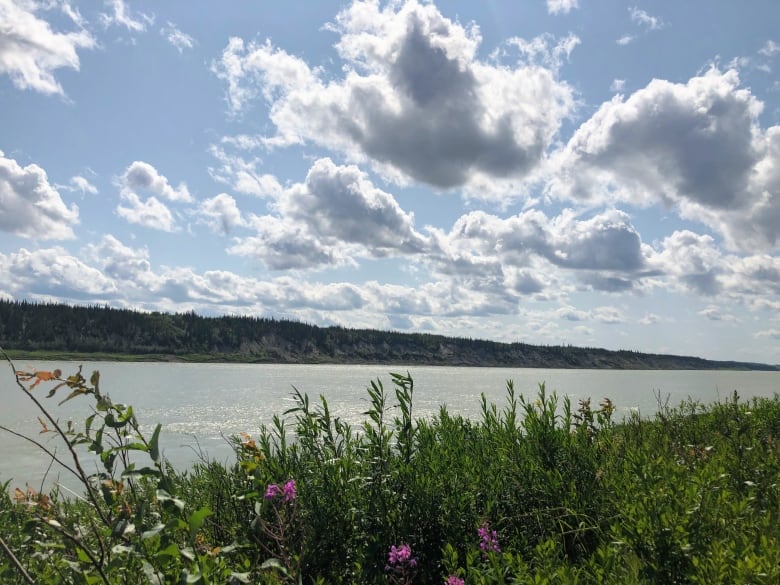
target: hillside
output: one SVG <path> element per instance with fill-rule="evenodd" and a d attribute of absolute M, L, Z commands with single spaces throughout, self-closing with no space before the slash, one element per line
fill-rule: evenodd
<path fill-rule="evenodd" d="M 566 346 L 544 346 L 521 343 L 506 343 L 428 334 L 315 326 L 293 321 L 239 316 L 205 317 L 190 313 L 150 313 L 96 306 L 75 306 L 0 300 L 0 346 L 16 355 L 38 356 L 50 353 L 88 356 L 92 354 L 129 356 L 137 359 L 293 363 L 385 363 L 389 364 L 566 368 L 661 369 L 750 369 L 777 370 L 777 366 L 731 361 L 711 361 L 695 357 L 666 355 Z"/>

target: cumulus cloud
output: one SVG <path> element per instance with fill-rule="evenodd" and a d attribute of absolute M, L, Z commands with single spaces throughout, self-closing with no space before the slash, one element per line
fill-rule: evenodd
<path fill-rule="evenodd" d="M 172 213 L 166 205 L 153 196 L 142 201 L 136 193 L 131 191 L 123 194 L 122 197 L 125 204 L 118 205 L 116 209 L 117 214 L 131 223 L 137 224 L 149 228 L 169 232 L 175 231 L 176 227 L 176 223 Z"/>
<path fill-rule="evenodd" d="M 122 190 L 136 192 L 146 192 L 160 196 L 170 201 L 192 202 L 192 198 L 185 183 L 181 183 L 175 188 L 170 185 L 166 177 L 160 174 L 153 166 L 148 163 L 140 161 L 134 161 L 125 171 L 121 179 Z"/>
<path fill-rule="evenodd" d="M 57 69 L 66 68 L 79 70 L 80 66 L 79 49 L 91 49 L 97 45 L 96 39 L 80 25 L 78 30 L 64 33 L 53 31 L 49 23 L 36 14 L 42 7 L 35 3 L 10 0 L 0 0 L 0 50 L 0 74 L 7 74 L 18 89 L 30 89 L 46 94 L 55 94 L 64 95 L 64 90 L 53 74 Z M 78 13 L 70 10 L 75 17 Z"/>
<path fill-rule="evenodd" d="M 697 234 L 688 230 L 681 230 L 663 239 L 661 252 L 651 260 L 663 273 L 672 278 L 674 283 L 681 288 L 704 295 L 714 295 L 722 291 L 722 284 L 720 277 L 723 271 L 723 261 L 721 253 L 711 236 Z"/>
<path fill-rule="evenodd" d="M 162 27 L 160 30 L 161 35 L 163 35 L 169 43 L 181 53 L 186 49 L 194 48 L 195 40 L 191 35 L 185 33 L 177 28 L 175 24 L 168 22 L 166 26 Z"/>
<path fill-rule="evenodd" d="M 154 229 L 170 232 L 175 231 L 176 223 L 173 213 L 158 197 L 174 202 L 192 202 L 193 198 L 184 183 L 180 183 L 178 187 L 172 187 L 166 177 L 162 175 L 150 164 L 140 161 L 135 161 L 128 167 L 119 179 L 120 195 L 123 203 L 116 208 L 117 214 L 130 222 Z M 141 194 L 147 195 L 145 199 L 141 199 Z"/>
<path fill-rule="evenodd" d="M 116 294 L 117 290 L 113 282 L 99 270 L 70 255 L 67 251 L 59 247 L 30 251 L 24 248 L 7 255 L 0 254 L 0 267 L 3 273 L 11 276 L 11 292 L 19 291 L 25 294 L 46 295 L 62 298 L 83 300 L 109 294 Z"/>
<path fill-rule="evenodd" d="M 774 247 L 780 233 L 780 129 L 774 126 L 763 132 L 757 123 L 763 105 L 746 89 L 741 89 L 737 72 L 712 69 L 682 85 L 656 79 L 626 99 L 619 95 L 602 105 L 595 115 L 580 126 L 563 150 L 556 154 L 547 194 L 591 202 L 627 201 L 643 207 L 657 202 L 676 207 L 683 217 L 704 222 L 721 231 L 732 247 L 745 249 Z"/>
<path fill-rule="evenodd" d="M 287 145 L 310 142 L 344 153 L 357 161 L 371 160 L 375 169 L 398 181 L 416 180 L 444 189 L 478 184 L 491 180 L 524 177 L 540 162 L 563 120 L 573 109 L 572 90 L 549 69 L 522 61 L 515 66 L 482 62 L 475 55 L 481 39 L 476 25 L 466 28 L 443 17 L 435 6 L 411 0 L 382 7 L 376 2 L 355 2 L 340 13 L 329 29 L 341 35 L 335 47 L 345 63 L 343 79 L 324 79 L 324 73 L 269 43 L 255 43 L 232 38 L 213 70 L 228 86 L 228 97 L 232 110 L 241 111 L 259 94 L 267 100 L 276 135 L 266 139 L 266 145 Z"/>
<path fill-rule="evenodd" d="M 737 318 L 733 315 L 729 313 L 723 313 L 721 309 L 714 305 L 709 305 L 704 309 L 698 312 L 698 314 L 703 316 L 712 321 L 737 321 Z"/>
<path fill-rule="evenodd" d="M 87 257 L 97 264 L 106 275 L 112 278 L 123 281 L 132 281 L 138 283 L 148 281 L 148 277 L 151 273 L 151 267 L 148 248 L 135 249 L 125 245 L 112 235 L 108 234 L 103 236 L 98 244 L 89 244 L 85 249 Z"/>
<path fill-rule="evenodd" d="M 46 172 L 39 166 L 34 164 L 22 167 L 13 159 L 7 158 L 0 150 L 0 230 L 31 238 L 42 239 L 69 239 L 74 237 L 72 226 L 79 224 L 79 208 L 73 204 L 69 207 L 65 204 L 57 190 L 49 183 Z"/>
<path fill-rule="evenodd" d="M 229 234 L 235 227 L 246 225 L 234 198 L 225 193 L 221 193 L 214 197 L 200 202 L 197 213 L 200 217 L 202 221 L 208 225 L 212 231 L 225 235 Z"/>
<path fill-rule="evenodd" d="M 631 288 L 636 280 L 641 279 L 646 268 L 645 255 L 650 253 L 642 243 L 627 214 L 617 210 L 607 210 L 588 219 L 579 219 L 570 209 L 551 219 L 539 210 L 528 210 L 508 218 L 502 218 L 479 211 L 471 212 L 458 219 L 448 233 L 432 229 L 437 250 L 431 257 L 432 267 L 444 274 L 477 277 L 482 280 L 489 279 L 506 284 L 510 268 L 532 268 L 536 284 L 545 283 L 545 289 L 550 283 L 550 266 L 573 270 L 581 281 L 601 290 L 614 290 L 617 285 L 609 279 L 623 283 L 622 289 Z M 529 287 L 534 292 L 539 292 L 542 288 Z"/>
<path fill-rule="evenodd" d="M 578 0 L 547 0 L 547 9 L 550 14 L 557 14 L 561 13 L 565 14 L 570 12 L 570 11 L 579 7 Z"/>
<path fill-rule="evenodd" d="M 316 161 L 308 172 L 305 182 L 293 185 L 279 194 L 272 206 L 277 216 L 255 216 L 249 221 L 259 235 L 241 239 L 230 249 L 234 253 L 252 255 L 274 268 L 303 267 L 331 263 L 350 263 L 352 256 L 375 257 L 422 252 L 427 240 L 415 230 L 413 215 L 404 211 L 390 194 L 376 188 L 362 171 L 353 165 L 339 166 L 327 158 Z"/>

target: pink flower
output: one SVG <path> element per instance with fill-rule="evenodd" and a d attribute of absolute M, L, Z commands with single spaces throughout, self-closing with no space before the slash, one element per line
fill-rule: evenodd
<path fill-rule="evenodd" d="M 465 581 L 461 578 L 455 575 L 450 575 L 447 579 L 445 583 L 445 585 L 465 585 Z"/>
<path fill-rule="evenodd" d="M 484 553 L 493 552 L 500 553 L 501 551 L 498 541 L 496 530 L 490 530 L 489 524 L 486 521 L 478 530 L 478 534 L 480 538 L 480 548 Z"/>
<path fill-rule="evenodd" d="M 402 544 L 397 546 L 393 545 L 391 546 L 388 558 L 388 565 L 384 568 L 388 571 L 397 571 L 402 572 L 406 569 L 416 567 L 418 560 L 412 557 L 411 547 L 407 544 Z"/>
<path fill-rule="evenodd" d="M 264 498 L 268 500 L 274 499 L 276 497 L 281 494 L 281 489 L 278 484 L 272 484 L 274 483 L 268 485 Z"/>
<path fill-rule="evenodd" d="M 282 493 L 285 503 L 295 499 L 297 495 L 295 480 L 291 479 L 286 482 L 283 488 Z"/>

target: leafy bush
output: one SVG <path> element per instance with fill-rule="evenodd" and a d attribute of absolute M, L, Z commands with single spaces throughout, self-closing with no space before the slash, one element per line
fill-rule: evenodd
<path fill-rule="evenodd" d="M 332 413 L 324 396 L 312 403 L 305 393 L 293 391 L 294 406 L 252 435 L 232 437 L 237 462 L 228 466 L 204 458 L 186 471 L 175 471 L 160 457 L 159 425 L 146 437 L 130 406 L 113 403 L 101 389 L 97 372 L 87 382 L 80 369 L 70 377 L 56 371 L 14 372 L 19 386 L 40 409 L 42 432 L 56 434 L 66 448 L 67 459 L 47 449 L 83 486 L 82 496 L 68 498 L 5 484 L 0 495 L 0 583 L 444 583 L 449 585 L 507 583 L 777 583 L 780 579 L 780 460 L 776 436 L 780 428 L 780 399 L 730 400 L 709 406 L 687 402 L 676 408 L 663 407 L 651 421 L 633 416 L 620 423 L 613 422 L 614 406 L 606 398 L 594 409 L 586 399 L 575 408 L 542 385 L 533 401 L 516 395 L 510 381 L 503 408 L 482 400 L 481 418 L 469 421 L 444 409 L 430 419 L 413 418 L 414 385 L 410 375 L 391 374 L 391 391 L 378 380 L 370 384 L 364 423 L 354 429 Z M 88 399 L 91 411 L 80 427 L 61 424 L 39 396 L 39 386 L 49 386 L 49 398 Z M 86 475 L 79 460 L 84 449 L 100 458 L 102 470 Z"/>

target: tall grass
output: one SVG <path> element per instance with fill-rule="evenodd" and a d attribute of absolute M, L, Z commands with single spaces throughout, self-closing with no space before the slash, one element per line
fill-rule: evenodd
<path fill-rule="evenodd" d="M 332 413 L 325 397 L 315 401 L 296 389 L 292 408 L 255 433 L 234 437 L 235 466 L 203 460 L 186 471 L 173 471 L 159 457 L 158 430 L 146 440 L 127 405 L 97 407 L 104 395 L 86 380 L 52 375 L 46 383 L 63 384 L 96 405 L 84 429 L 63 429 L 65 441 L 84 443 L 110 464 L 100 475 L 84 477 L 84 500 L 6 488 L 0 494 L 0 583 L 206 583 L 584 583 L 691 583 L 780 583 L 780 399 L 729 400 L 710 405 L 687 402 L 676 408 L 661 407 L 654 418 L 615 421 L 612 402 L 572 404 L 541 385 L 535 397 L 517 396 L 510 381 L 502 406 L 481 401 L 481 417 L 471 420 L 449 413 L 444 406 L 432 419 L 414 419 L 414 384 L 409 375 L 391 374 L 389 389 L 380 380 L 370 383 L 364 424 L 354 429 Z M 150 467 L 141 467 L 122 459 L 129 446 L 150 458 Z M 20 390 L 35 395 L 35 372 Z"/>

